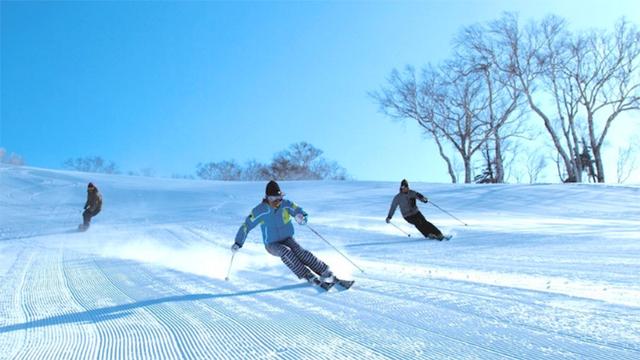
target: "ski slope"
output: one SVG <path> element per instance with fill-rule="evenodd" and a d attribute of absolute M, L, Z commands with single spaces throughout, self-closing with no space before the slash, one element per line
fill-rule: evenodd
<path fill-rule="evenodd" d="M 471 185 L 411 184 L 413 188 L 469 224 L 467 228 L 429 204 L 420 204 L 425 217 L 454 237 L 449 243 L 425 240 L 396 213 L 393 222 L 413 235 L 410 239 L 383 221 L 399 184 L 384 182 L 281 182 L 282 190 L 309 213 L 309 224 L 365 271 L 361 273 L 308 229 L 296 225 L 296 239 L 332 267 L 340 276 L 357 280 L 352 290 L 322 293 L 295 278 L 280 260 L 265 253 L 258 227 L 235 258 L 229 282 L 224 281 L 231 255 L 229 249 L 239 225 L 264 194 L 264 182 L 215 182 L 88 174 L 21 167 L 0 167 L 0 359 L 86 359 L 91 358 L 214 359 L 640 359 L 640 187 L 596 185 Z M 88 181 L 94 181 L 104 196 L 104 207 L 87 233 L 76 233 Z"/>

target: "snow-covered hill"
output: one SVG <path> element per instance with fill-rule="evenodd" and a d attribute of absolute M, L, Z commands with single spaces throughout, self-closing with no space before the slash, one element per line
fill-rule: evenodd
<path fill-rule="evenodd" d="M 393 221 L 413 236 L 409 238 L 383 221 L 398 183 L 372 182 L 282 182 L 283 190 L 310 214 L 309 224 L 366 272 L 362 274 L 306 227 L 296 227 L 297 239 L 344 277 L 357 280 L 352 290 L 322 293 L 296 279 L 278 259 L 265 253 L 258 228 L 250 234 L 247 244 L 236 256 L 229 282 L 223 281 L 231 256 L 229 249 L 239 225 L 264 193 L 264 183 L 213 182 L 99 175 L 28 168 L 1 167 L 0 178 L 0 358 L 37 359 L 61 358 L 342 359 L 412 358 L 535 359 L 640 359 L 640 187 L 592 185 L 456 185 L 412 184 L 413 188 L 470 225 L 466 227 L 427 203 L 420 206 L 426 217 L 455 238 L 449 242 L 425 241 L 396 214 Z M 87 233 L 76 233 L 88 181 L 94 181 L 104 195 L 104 207 Z"/>

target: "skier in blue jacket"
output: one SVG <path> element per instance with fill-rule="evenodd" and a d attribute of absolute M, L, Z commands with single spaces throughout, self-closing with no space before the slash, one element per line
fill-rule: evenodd
<path fill-rule="evenodd" d="M 236 235 L 234 243 L 230 249 L 234 252 L 238 251 L 243 245 L 249 232 L 260 224 L 263 240 L 266 249 L 270 254 L 280 257 L 284 262 L 298 278 L 304 279 L 313 284 L 318 285 L 323 282 L 332 282 L 336 279 L 327 265 L 297 243 L 293 237 L 294 233 L 292 218 L 301 225 L 307 224 L 307 213 L 293 202 L 283 198 L 285 194 L 280 189 L 279 185 L 273 180 L 266 185 L 266 194 L 261 203 L 254 208 L 239 229 Z"/>

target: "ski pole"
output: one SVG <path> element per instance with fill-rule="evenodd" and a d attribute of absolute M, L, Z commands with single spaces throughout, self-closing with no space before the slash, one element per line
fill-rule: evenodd
<path fill-rule="evenodd" d="M 229 277 L 232 265 L 236 252 L 234 251 L 232 254 L 232 255 L 228 269 L 227 276 L 226 274 L 225 281 L 229 281 Z"/>
<path fill-rule="evenodd" d="M 329 242 L 321 235 L 315 230 L 307 224 L 305 225 L 315 234 L 325 242 L 331 246 L 332 248 L 346 259 L 359 270 L 363 273 L 365 273 L 363 269 L 362 269 L 358 266 L 351 260 L 333 245 Z"/>
<path fill-rule="evenodd" d="M 388 223 L 390 224 L 396 228 L 400 231 L 405 234 L 409 237 L 411 237 L 411 234 L 410 234 L 399 227 L 393 223 L 391 222 Z"/>
<path fill-rule="evenodd" d="M 464 226 L 468 226 L 468 224 L 467 224 L 447 211 L 441 208 L 430 200 L 429 199 L 429 203 L 430 203 L 437 208 L 448 215 L 462 223 Z"/>

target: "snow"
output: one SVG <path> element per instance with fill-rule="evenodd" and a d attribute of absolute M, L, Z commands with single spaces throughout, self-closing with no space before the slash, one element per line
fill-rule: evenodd
<path fill-rule="evenodd" d="M 357 280 L 351 290 L 322 293 L 297 279 L 277 258 L 269 255 L 262 245 L 259 229 L 254 230 L 234 260 L 229 282 L 224 280 L 231 256 L 229 249 L 239 225 L 264 192 L 264 183 L 199 181 L 88 174 L 23 167 L 0 167 L 0 358 L 64 358 L 339 359 L 432 358 L 469 359 L 640 359 L 640 186 L 586 185 L 455 185 L 416 183 L 411 186 L 468 224 L 464 225 L 429 204 L 420 204 L 425 217 L 454 237 L 449 243 L 421 239 L 418 232 L 396 214 L 392 221 L 413 236 L 409 238 L 383 221 L 398 184 L 386 182 L 281 182 L 284 192 L 309 213 L 309 224 L 366 272 L 362 273 L 307 228 L 296 226 L 296 238 L 343 277 Z M 88 180 L 97 184 L 104 196 L 104 207 L 87 233 L 76 233 Z"/>

